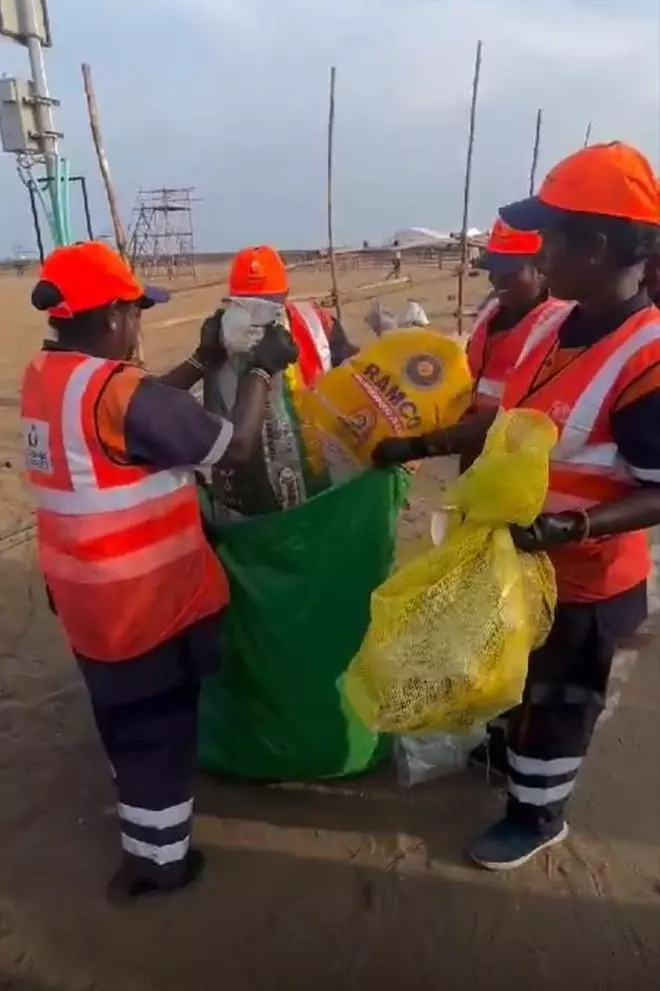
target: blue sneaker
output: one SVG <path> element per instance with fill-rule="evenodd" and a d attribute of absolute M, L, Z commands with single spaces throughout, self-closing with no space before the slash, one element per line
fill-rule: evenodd
<path fill-rule="evenodd" d="M 550 837 L 542 837 L 536 832 L 532 832 L 505 818 L 494 825 L 477 841 L 469 851 L 469 857 L 482 868 L 493 871 L 505 871 L 515 869 L 525 864 L 540 852 L 565 840 L 568 835 L 569 829 L 566 822 L 561 822 Z"/>

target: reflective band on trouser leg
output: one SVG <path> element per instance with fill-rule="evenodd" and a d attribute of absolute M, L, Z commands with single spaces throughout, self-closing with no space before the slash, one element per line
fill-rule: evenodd
<path fill-rule="evenodd" d="M 145 863 L 143 873 L 161 873 L 159 869 L 177 866 L 183 862 L 189 849 L 193 804 L 192 798 L 178 804 L 160 809 L 149 809 L 118 803 L 118 810 L 120 822 L 122 848 L 125 854 Z"/>
<path fill-rule="evenodd" d="M 546 760 L 538 758 L 531 758 L 518 754 L 509 747 L 508 753 L 510 806 L 515 803 L 527 812 L 525 818 L 529 821 L 549 819 L 561 816 L 564 805 L 573 790 L 578 772 L 584 758 L 550 758 Z"/>
<path fill-rule="evenodd" d="M 192 793 L 196 759 L 198 683 L 189 682 L 154 696 L 123 705 L 113 705 L 103 711 L 103 741 L 116 770 L 119 796 L 118 813 L 122 848 L 127 865 L 138 875 L 165 887 L 176 884 L 184 872 L 186 855 L 189 850 L 193 807 Z"/>
<path fill-rule="evenodd" d="M 529 701 L 529 695 L 519 712 L 510 736 L 508 756 L 509 770 L 509 792 L 507 815 L 527 828 L 551 835 L 564 818 L 566 804 L 574 789 L 577 777 L 590 743 L 597 720 L 604 706 L 604 697 L 597 693 L 575 686 L 550 686 L 552 695 L 539 705 Z"/>
<path fill-rule="evenodd" d="M 604 707 L 615 642 L 606 631 L 599 629 L 593 612 L 597 607 L 560 605 L 557 609 L 554 626 L 545 645 L 531 655 L 523 701 L 513 718 L 509 736 L 509 792 L 507 816 L 526 828 L 538 831 L 542 835 L 552 835 L 564 819 L 566 805 L 574 789 L 577 777 L 590 744 L 597 720 Z"/>

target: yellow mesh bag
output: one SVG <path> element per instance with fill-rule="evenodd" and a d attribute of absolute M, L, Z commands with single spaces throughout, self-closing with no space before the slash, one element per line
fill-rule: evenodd
<path fill-rule="evenodd" d="M 546 554 L 521 554 L 514 546 L 507 524 L 529 525 L 541 511 L 548 485 L 549 453 L 556 440 L 556 428 L 545 415 L 527 409 L 499 414 L 490 431 L 482 455 L 448 491 L 443 505 L 449 512 L 449 525 L 440 545 L 395 573 L 372 596 L 370 626 L 360 651 L 349 666 L 342 688 L 349 704 L 370 728 L 396 734 L 435 731 L 464 731 L 505 711 L 521 699 L 530 651 L 542 645 L 549 631 L 557 598 L 553 568 Z"/>

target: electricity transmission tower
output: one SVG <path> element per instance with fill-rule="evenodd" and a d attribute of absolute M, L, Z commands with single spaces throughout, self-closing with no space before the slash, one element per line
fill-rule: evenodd
<path fill-rule="evenodd" d="M 139 190 L 133 213 L 133 222 L 130 240 L 130 253 L 134 266 L 147 278 L 163 274 L 169 279 L 180 277 L 196 278 L 192 203 L 196 202 L 191 195 L 194 191 L 193 187 Z"/>

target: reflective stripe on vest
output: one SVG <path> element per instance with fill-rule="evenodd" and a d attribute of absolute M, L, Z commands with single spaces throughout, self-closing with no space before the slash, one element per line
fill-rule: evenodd
<path fill-rule="evenodd" d="M 572 303 L 560 304 L 549 311 L 545 311 L 531 330 L 515 364 L 516 368 L 520 366 L 538 345 L 554 331 L 558 330 L 559 326 L 567 319 L 576 304 Z"/>
<path fill-rule="evenodd" d="M 548 299 L 538 305 L 507 331 L 496 334 L 489 341 L 488 334 L 488 324 L 499 309 L 499 303 L 495 300 L 495 306 L 489 305 L 484 312 L 486 319 L 477 321 L 477 327 L 470 343 L 475 345 L 474 351 L 468 350 L 468 358 L 473 375 L 476 379 L 475 392 L 476 406 L 498 405 L 504 394 L 506 380 L 510 371 L 516 364 L 530 334 L 540 325 L 544 328 L 554 326 L 563 319 L 570 305 L 554 299 Z"/>
<path fill-rule="evenodd" d="M 614 441 L 610 425 L 610 413 L 618 399 L 646 368 L 660 361 L 660 320 L 656 311 L 650 307 L 632 316 L 617 330 L 597 341 L 541 384 L 534 386 L 535 379 L 554 341 L 548 326 L 535 328 L 534 345 L 512 372 L 505 391 L 504 404 L 507 408 L 518 406 L 540 410 L 550 416 L 558 427 L 559 438 L 550 455 L 549 491 L 543 510 L 552 512 L 589 507 L 622 499 L 636 490 L 644 471 L 627 464 Z M 569 545 L 551 555 L 557 571 L 560 599 L 567 601 L 591 601 L 616 595 L 643 581 L 648 574 L 648 550 L 644 533 L 634 532 L 587 542 L 583 545 Z M 560 328 L 554 326 L 555 341 L 559 338 Z"/>
<path fill-rule="evenodd" d="M 45 454 L 28 469 L 31 486 L 37 501 L 37 533 L 40 562 L 61 621 L 76 652 L 97 661 L 125 661 L 145 653 L 223 607 L 229 599 L 227 578 L 204 537 L 194 478 L 189 470 L 153 470 L 146 466 L 116 464 L 109 456 L 96 432 L 95 408 L 113 374 L 120 373 L 121 363 L 72 353 L 46 352 L 28 367 L 23 387 L 22 415 L 27 442 L 39 430 Z"/>
<path fill-rule="evenodd" d="M 476 391 L 478 394 L 499 400 L 502 396 L 504 391 L 504 383 L 491 379 L 480 377 L 477 382 L 476 387 Z"/>
<path fill-rule="evenodd" d="M 478 379 L 482 369 L 484 353 L 487 337 L 487 327 L 500 308 L 499 298 L 495 297 L 486 302 L 476 316 L 471 336 L 467 344 L 466 352 L 471 373 L 474 379 Z"/>
<path fill-rule="evenodd" d="M 332 366 L 331 356 L 327 333 L 324 327 L 319 313 L 315 304 L 310 301 L 289 303 L 289 308 L 295 310 L 305 325 L 311 337 L 318 355 L 323 372 L 330 370 Z"/>
<path fill-rule="evenodd" d="M 71 492 L 40 486 L 33 477 L 31 485 L 39 508 L 63 515 L 82 515 L 128 509 L 159 497 L 173 493 L 192 483 L 193 477 L 189 470 L 160 471 L 123 486 L 99 488 L 92 457 L 83 432 L 81 409 L 83 397 L 93 375 L 106 363 L 104 359 L 90 357 L 81 362 L 71 375 L 67 384 L 62 404 L 62 437 L 64 452 L 73 487 Z M 30 419 L 23 419 L 24 430 L 29 429 Z"/>
<path fill-rule="evenodd" d="M 561 437 L 552 454 L 552 461 L 571 461 L 573 455 L 585 446 L 585 437 L 591 433 L 603 406 L 627 361 L 646 345 L 660 339 L 660 319 L 639 328 L 610 355 L 596 375 L 586 387 L 571 411 L 563 426 Z M 610 459 L 609 464 L 613 464 L 615 459 Z"/>

